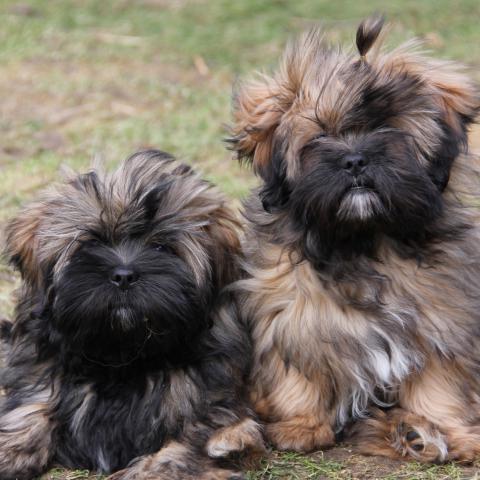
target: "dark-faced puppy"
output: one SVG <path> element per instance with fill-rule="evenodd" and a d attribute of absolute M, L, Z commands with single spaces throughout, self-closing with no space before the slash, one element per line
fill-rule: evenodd
<path fill-rule="evenodd" d="M 453 64 L 428 58 L 407 44 L 391 52 L 382 49 L 378 40 L 383 22 L 375 17 L 361 24 L 357 33 L 357 54 L 326 46 L 318 31 L 309 32 L 287 49 L 278 72 L 241 86 L 235 100 L 235 120 L 231 145 L 240 158 L 252 164 L 264 183 L 246 204 L 247 234 L 245 242 L 248 278 L 237 285 L 246 298 L 242 310 L 249 318 L 253 332 L 255 359 L 251 378 L 253 399 L 260 415 L 268 422 L 267 435 L 276 448 L 306 451 L 331 445 L 349 420 L 367 415 L 372 405 L 398 407 L 395 411 L 378 412 L 358 429 L 364 451 L 397 457 L 409 454 L 419 460 L 472 459 L 480 453 L 480 322 L 480 220 L 476 195 L 480 188 L 478 159 L 464 153 L 468 129 L 479 109 L 479 96 L 471 81 Z"/>
<path fill-rule="evenodd" d="M 10 348 L 1 383 L 6 393 L 0 412 L 0 478 L 5 479 L 30 479 L 56 464 L 114 474 L 114 479 L 225 479 L 234 474 L 228 465 L 230 455 L 263 448 L 260 432 L 246 404 L 243 383 L 249 363 L 249 340 L 239 320 L 233 298 L 220 293 L 223 287 L 236 278 L 239 243 L 236 231 L 238 226 L 222 195 L 185 165 L 158 151 L 145 151 L 132 156 L 111 175 L 94 171 L 74 178 L 43 194 L 39 201 L 26 207 L 7 229 L 7 253 L 23 275 L 16 318 L 9 336 Z"/>

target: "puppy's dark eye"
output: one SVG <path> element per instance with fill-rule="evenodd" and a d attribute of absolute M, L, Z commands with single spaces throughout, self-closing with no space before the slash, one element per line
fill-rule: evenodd
<path fill-rule="evenodd" d="M 101 245 L 102 242 L 100 240 L 96 238 L 91 238 L 93 239 L 88 239 L 88 240 L 84 242 L 84 246 L 85 245 L 89 247 L 95 247 Z"/>
<path fill-rule="evenodd" d="M 157 251 L 160 252 L 171 252 L 171 248 L 167 245 L 163 243 L 157 242 L 153 242 L 152 244 L 152 248 Z"/>

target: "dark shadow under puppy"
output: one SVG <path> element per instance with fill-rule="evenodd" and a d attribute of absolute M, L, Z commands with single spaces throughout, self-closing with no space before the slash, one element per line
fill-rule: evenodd
<path fill-rule="evenodd" d="M 189 167 L 158 151 L 145 151 L 132 156 L 112 175 L 94 171 L 75 177 L 42 195 L 39 201 L 28 206 L 7 228 L 7 255 L 22 273 L 23 282 L 18 300 L 16 318 L 8 335 L 10 344 L 1 384 L 6 393 L 0 413 L 0 479 L 28 479 L 40 474 L 53 464 L 114 474 L 114 479 L 212 479 L 241 478 L 229 459 L 263 450 L 261 432 L 246 403 L 243 385 L 249 362 L 249 339 L 238 318 L 234 299 L 218 292 L 236 277 L 239 251 L 236 220 L 221 194 L 200 178 Z"/>

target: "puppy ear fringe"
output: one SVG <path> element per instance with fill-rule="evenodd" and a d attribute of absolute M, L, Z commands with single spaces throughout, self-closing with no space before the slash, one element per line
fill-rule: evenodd
<path fill-rule="evenodd" d="M 278 125 L 285 110 L 280 107 L 282 87 L 275 79 L 265 75 L 260 75 L 256 79 L 240 86 L 234 96 L 234 125 L 230 127 L 230 137 L 226 139 L 230 149 L 236 153 L 239 161 L 248 163 L 253 165 L 255 173 L 262 175 L 267 167 L 272 153 L 274 132 Z"/>
<path fill-rule="evenodd" d="M 288 44 L 282 56 L 279 68 L 273 76 L 258 74 L 256 79 L 240 85 L 234 95 L 233 107 L 234 123 L 230 129 L 231 137 L 226 140 L 230 145 L 230 149 L 236 152 L 238 160 L 252 164 L 255 172 L 265 178 L 271 161 L 275 132 L 284 114 L 289 111 L 297 96 L 298 90 L 302 84 L 303 76 L 312 62 L 318 62 L 318 54 L 324 42 L 322 31 L 318 28 L 314 28 Z"/>
<path fill-rule="evenodd" d="M 6 227 L 6 238 L 5 253 L 10 264 L 17 268 L 26 282 L 31 285 L 36 285 L 40 282 L 39 262 L 37 256 L 37 233 L 44 214 L 45 205 L 39 203 L 31 205 L 19 213 Z"/>
<path fill-rule="evenodd" d="M 466 143 L 466 133 L 469 125 L 476 122 L 480 113 L 480 88 L 469 76 L 466 72 L 466 68 L 462 65 L 451 61 L 435 59 L 418 52 L 409 50 L 410 42 L 387 54 L 382 67 L 421 78 L 427 87 L 430 93 L 437 103 L 440 111 L 443 112 L 443 120 L 453 132 L 461 138 L 464 137 Z"/>
<path fill-rule="evenodd" d="M 457 69 L 448 68 L 441 74 L 436 75 L 431 81 L 432 85 L 438 93 L 440 103 L 445 116 L 445 121 L 457 134 L 461 136 L 465 135 L 469 125 L 477 121 L 480 110 L 480 89 L 462 72 Z M 432 64 L 432 68 L 435 68 L 435 64 Z"/>

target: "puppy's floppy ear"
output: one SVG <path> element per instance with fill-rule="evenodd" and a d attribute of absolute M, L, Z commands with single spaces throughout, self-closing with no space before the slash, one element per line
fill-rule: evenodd
<path fill-rule="evenodd" d="M 472 83 L 468 77 L 456 71 L 448 70 L 449 65 L 444 62 L 432 62 L 427 80 L 438 103 L 442 117 L 440 121 L 442 132 L 442 137 L 439 142 L 439 146 L 430 159 L 430 168 L 429 173 L 433 181 L 442 191 L 448 183 L 451 167 L 455 159 L 462 150 L 466 150 L 468 143 L 467 133 L 469 127 L 475 120 L 480 110 L 480 93 L 477 87 Z"/>
<path fill-rule="evenodd" d="M 452 130 L 458 134 L 465 134 L 469 125 L 474 122 L 480 111 L 480 89 L 465 75 L 452 69 L 447 69 L 437 68 L 437 62 L 432 62 L 429 82 L 438 98 L 441 108 L 444 113 L 444 118 L 446 123 Z M 438 62 L 438 67 L 447 66 L 446 62 Z"/>
<path fill-rule="evenodd" d="M 18 268 L 25 281 L 31 285 L 35 285 L 40 281 L 41 275 L 38 257 L 38 246 L 37 235 L 44 212 L 44 205 L 40 204 L 33 204 L 21 212 L 9 224 L 6 229 L 6 254 L 10 263 Z"/>
<path fill-rule="evenodd" d="M 231 129 L 232 136 L 228 141 L 240 160 L 246 160 L 252 164 L 256 173 L 260 175 L 265 182 L 272 183 L 272 178 L 276 176 L 272 169 L 279 169 L 272 163 L 280 158 L 275 150 L 289 134 L 290 124 L 295 115 L 290 115 L 297 104 L 301 106 L 305 98 L 302 89 L 305 79 L 312 72 L 312 65 L 316 65 L 314 71 L 320 71 L 324 60 L 324 53 L 325 47 L 322 33 L 320 29 L 312 29 L 295 41 L 289 43 L 280 61 L 280 65 L 273 76 L 259 75 L 257 79 L 240 85 L 234 97 L 233 109 L 234 117 L 234 123 Z M 277 129 L 279 125 L 282 131 L 277 135 Z"/>
<path fill-rule="evenodd" d="M 286 165 L 283 156 L 284 149 L 282 143 L 285 139 L 277 138 L 275 134 L 284 114 L 290 109 L 296 95 L 296 89 L 299 83 L 296 77 L 300 73 L 295 70 L 296 65 L 295 50 L 291 45 L 284 58 L 281 69 L 276 79 L 264 75 L 258 80 L 241 87 L 235 98 L 234 107 L 235 122 L 232 130 L 233 136 L 228 140 L 232 150 L 236 151 L 240 161 L 246 159 L 253 167 L 256 174 L 260 175 L 264 183 L 260 196 L 265 210 L 269 211 L 284 204 L 289 197 L 289 190 L 286 181 Z"/>
<path fill-rule="evenodd" d="M 234 97 L 234 124 L 232 128 L 232 136 L 228 141 L 240 160 L 246 160 L 252 164 L 255 172 L 265 179 L 271 159 L 275 129 L 277 128 L 285 111 L 282 99 L 282 89 L 278 82 L 273 78 L 263 75 L 258 79 L 247 84 L 241 86 Z"/>

